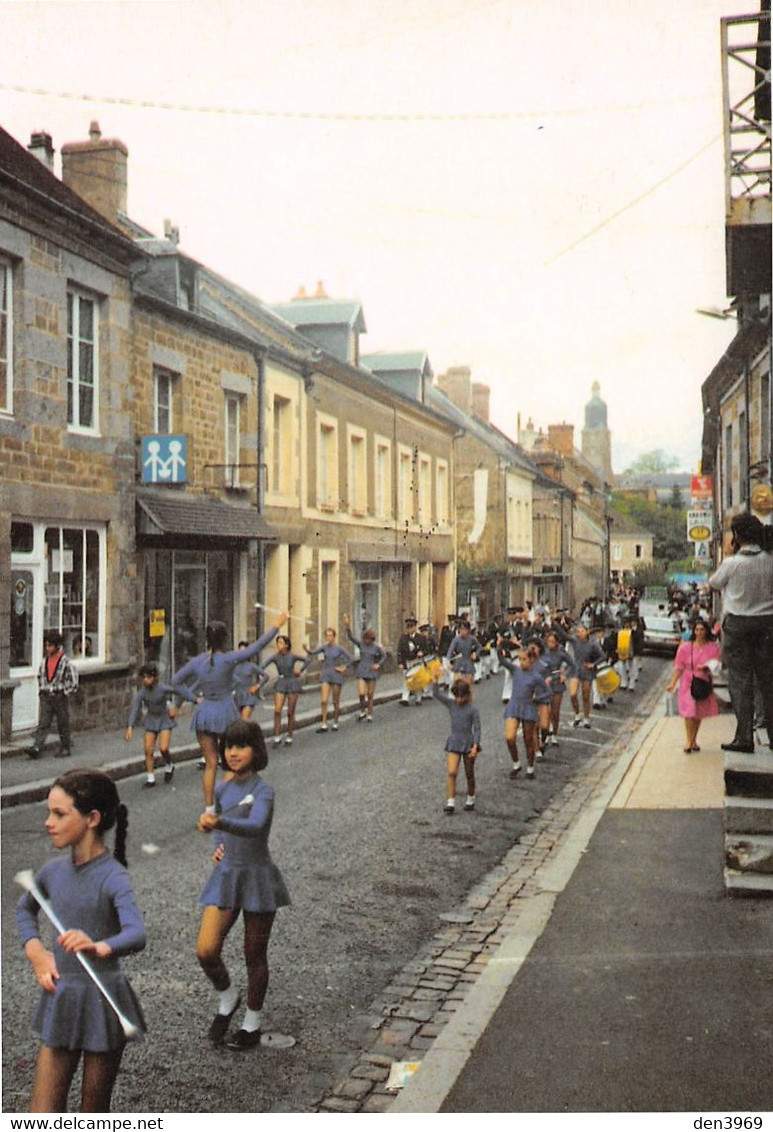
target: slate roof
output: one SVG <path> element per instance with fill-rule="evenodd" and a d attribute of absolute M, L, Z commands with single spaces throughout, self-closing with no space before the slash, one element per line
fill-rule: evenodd
<path fill-rule="evenodd" d="M 269 304 L 269 309 L 295 327 L 347 325 L 357 332 L 366 332 L 367 328 L 365 322 L 362 304 L 357 300 L 313 299 L 297 299 L 286 303 Z"/>
<path fill-rule="evenodd" d="M 125 234 L 62 182 L 57 176 L 0 126 L 0 180 L 28 194 L 31 200 L 59 214 L 61 219 L 89 229 L 92 239 L 96 236 L 111 243 L 116 251 L 120 247 L 123 257 L 139 258 L 142 254 Z"/>
<path fill-rule="evenodd" d="M 138 489 L 137 502 L 142 514 L 138 528 L 143 534 L 162 535 L 189 535 L 222 539 L 251 539 L 276 540 L 277 536 L 254 507 L 229 504 L 212 497 L 201 495 L 194 496 L 166 490 L 162 492 Z"/>
<path fill-rule="evenodd" d="M 432 376 L 432 371 L 427 351 L 408 351 L 396 352 L 382 351 L 360 356 L 360 365 L 372 372 L 379 374 L 385 372 L 412 372 Z"/>

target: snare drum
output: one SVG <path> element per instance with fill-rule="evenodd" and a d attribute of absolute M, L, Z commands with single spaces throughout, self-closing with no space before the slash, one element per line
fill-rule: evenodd
<path fill-rule="evenodd" d="M 620 685 L 620 678 L 611 665 L 601 665 L 596 671 L 595 679 L 597 688 L 600 693 L 605 696 L 611 696 L 616 692 Z"/>
<path fill-rule="evenodd" d="M 405 683 L 407 688 L 410 693 L 414 694 L 422 692 L 431 680 L 431 676 L 427 674 L 428 671 L 423 662 L 416 662 L 406 669 L 405 674 Z"/>

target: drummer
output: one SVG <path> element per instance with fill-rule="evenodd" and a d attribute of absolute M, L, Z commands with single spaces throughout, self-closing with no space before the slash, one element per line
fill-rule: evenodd
<path fill-rule="evenodd" d="M 438 659 L 438 649 L 434 627 L 428 622 L 419 625 L 419 633 L 424 641 L 424 662 L 425 666 Z M 432 684 L 430 681 L 424 688 L 421 694 L 422 699 L 433 699 Z"/>
<path fill-rule="evenodd" d="M 408 681 L 423 665 L 427 641 L 419 632 L 417 619 L 411 615 L 405 619 L 405 631 L 399 638 L 397 648 L 397 660 L 398 668 L 403 676 L 404 685 L 400 702 L 400 706 L 408 706 L 413 701 L 418 707 L 421 703 L 422 691 L 412 692 Z"/>

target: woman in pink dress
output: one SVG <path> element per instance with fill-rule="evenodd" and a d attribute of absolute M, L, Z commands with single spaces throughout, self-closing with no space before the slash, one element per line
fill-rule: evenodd
<path fill-rule="evenodd" d="M 720 659 L 719 645 L 712 639 L 710 627 L 700 618 L 694 625 L 690 640 L 681 643 L 677 651 L 674 662 L 674 673 L 667 687 L 667 691 L 673 691 L 679 682 L 678 701 L 679 713 L 683 717 L 685 726 L 685 753 L 698 752 L 700 749 L 696 742 L 701 720 L 718 714 L 718 705 L 713 689 L 707 699 L 695 700 L 691 694 L 691 683 L 694 675 L 710 680 L 711 673 L 707 666 L 709 662 Z"/>

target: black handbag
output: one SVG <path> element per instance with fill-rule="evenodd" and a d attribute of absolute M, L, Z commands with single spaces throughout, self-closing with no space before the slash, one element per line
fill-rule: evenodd
<path fill-rule="evenodd" d="M 690 694 L 695 701 L 701 701 L 706 699 L 712 694 L 713 686 L 711 679 L 706 678 L 693 674 L 690 686 Z M 694 651 L 691 645 L 691 667 L 693 663 L 692 659 Z"/>

